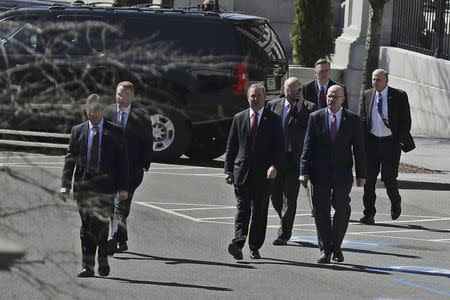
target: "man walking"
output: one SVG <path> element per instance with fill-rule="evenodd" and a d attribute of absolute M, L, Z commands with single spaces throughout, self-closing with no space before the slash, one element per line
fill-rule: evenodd
<path fill-rule="evenodd" d="M 263 85 L 255 84 L 249 87 L 247 94 L 249 108 L 239 113 L 234 116 L 226 147 L 225 168 L 225 182 L 234 186 L 237 203 L 237 210 L 235 218 L 235 233 L 234 238 L 228 247 L 229 253 L 237 260 L 243 260 L 242 249 L 249 233 L 250 258 L 255 259 L 261 259 L 259 251 L 265 239 L 267 220 L 270 181 L 276 177 L 281 164 L 283 148 L 283 141 L 280 117 L 265 107 L 265 89 Z"/>
<path fill-rule="evenodd" d="M 399 193 L 397 180 L 401 151 L 408 152 L 415 148 L 414 142 L 410 133 L 411 125 L 411 117 L 407 93 L 388 86 L 388 74 L 386 70 L 382 69 L 378 69 L 372 72 L 372 84 L 373 88 L 365 91 L 359 106 L 359 113 L 363 125 L 366 142 L 367 156 L 367 181 L 364 187 L 363 203 L 364 205 L 364 216 L 359 220 L 365 224 L 375 224 L 374 217 L 376 213 L 375 204 L 376 197 L 375 188 L 377 177 L 381 169 L 381 179 L 384 184 L 391 203 L 391 218 L 394 220 L 398 219 L 401 213 L 401 197 Z"/>
<path fill-rule="evenodd" d="M 80 236 L 82 251 L 82 268 L 77 277 L 94 277 L 95 253 L 98 248 L 98 274 L 102 276 L 108 276 L 110 272 L 107 256 L 107 243 L 109 224 L 109 219 L 113 212 L 115 194 L 118 193 L 120 200 L 125 200 L 128 196 L 127 192 L 128 182 L 128 169 L 126 149 L 121 128 L 103 119 L 103 105 L 99 102 L 99 95 L 93 94 L 87 98 L 86 109 L 87 121 L 72 128 L 67 152 L 63 169 L 61 193 L 65 202 L 70 192 L 72 184 L 72 176 L 74 180 L 73 187 L 74 194 L 81 220 Z"/>
<path fill-rule="evenodd" d="M 310 179 L 312 186 L 312 200 L 315 211 L 315 219 L 321 255 L 317 261 L 319 263 L 330 263 L 333 253 L 333 260 L 340 262 L 344 261 L 341 245 L 347 229 L 351 211 L 349 195 L 352 187 L 353 181 L 352 167 L 354 157 L 357 186 L 363 186 L 365 182 L 366 171 L 364 145 L 361 122 L 359 116 L 342 107 L 344 100 L 344 92 L 341 86 L 335 85 L 329 88 L 327 95 L 327 101 L 328 107 L 314 112 L 310 116 L 301 160 L 299 180 L 305 187 Z M 330 217 L 331 205 L 335 211 L 332 221 Z"/>
<path fill-rule="evenodd" d="M 136 189 L 142 183 L 144 171 L 148 172 L 151 162 L 151 156 L 153 148 L 153 142 L 152 125 L 149 119 L 149 115 L 134 103 L 134 87 L 132 83 L 128 81 L 123 81 L 118 84 L 116 90 L 116 104 L 111 105 L 106 108 L 104 114 L 106 120 L 118 124 L 123 128 L 128 152 L 128 157 L 129 167 L 128 172 L 129 184 L 127 189 L 128 195 L 127 199 L 116 203 L 115 214 L 115 218 L 118 219 L 118 226 L 113 226 L 112 235 L 112 240 L 110 240 L 110 248 L 116 252 L 123 252 L 128 250 L 128 244 L 127 219 L 130 212 L 131 202 Z"/>
<path fill-rule="evenodd" d="M 315 110 L 314 104 L 308 101 L 304 100 L 301 93 L 302 87 L 300 80 L 295 77 L 289 77 L 284 84 L 284 98 L 273 100 L 268 103 L 267 108 L 279 115 L 282 120 L 283 133 L 284 141 L 283 145 L 284 151 L 284 161 L 282 169 L 278 171 L 278 175 L 274 180 L 271 193 L 271 198 L 273 206 L 279 216 L 281 221 L 281 225 L 278 231 L 278 236 L 273 243 L 275 245 L 286 245 L 292 234 L 292 230 L 297 208 L 297 200 L 300 184 L 298 179 L 299 175 L 300 157 L 302 152 L 305 133 L 310 113 Z"/>

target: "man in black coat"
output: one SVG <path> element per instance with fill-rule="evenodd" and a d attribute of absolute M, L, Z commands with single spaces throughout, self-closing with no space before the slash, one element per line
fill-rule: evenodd
<path fill-rule="evenodd" d="M 265 89 L 263 85 L 255 84 L 248 88 L 247 96 L 250 107 L 234 116 L 229 135 L 226 148 L 225 167 L 225 182 L 234 185 L 237 204 L 237 212 L 235 218 L 235 236 L 228 248 L 229 253 L 237 260 L 243 260 L 242 249 L 249 232 L 250 257 L 254 259 L 261 258 L 259 251 L 265 239 L 269 198 L 269 191 L 270 181 L 276 177 L 281 165 L 283 149 L 283 138 L 280 117 L 265 107 Z"/>
<path fill-rule="evenodd" d="M 72 128 L 67 152 L 63 169 L 61 193 L 65 202 L 70 192 L 72 184 L 72 178 L 74 178 L 73 190 L 81 220 L 80 236 L 82 249 L 82 269 L 77 277 L 94 277 L 95 253 L 98 247 L 98 273 L 102 276 L 109 276 L 110 269 L 107 258 L 107 244 L 109 224 L 109 219 L 113 213 L 115 193 L 118 193 L 120 200 L 127 199 L 128 175 L 128 165 L 126 149 L 121 128 L 103 119 L 103 106 L 99 101 L 99 96 L 95 94 L 88 97 L 86 107 L 87 121 Z"/>
<path fill-rule="evenodd" d="M 317 262 L 322 263 L 329 263 L 333 253 L 333 260 L 340 262 L 344 260 L 341 247 L 348 225 L 351 211 L 349 195 L 352 187 L 353 181 L 352 167 L 354 157 L 357 186 L 362 187 L 365 182 L 366 173 L 364 143 L 361 122 L 359 116 L 341 107 L 344 100 L 343 88 L 337 84 L 329 88 L 327 95 L 328 107 L 311 113 L 306 133 L 300 168 L 300 182 L 305 186 L 310 179 L 313 187 L 312 200 L 315 211 L 315 219 L 321 255 Z M 332 222 L 330 216 L 331 205 L 335 212 Z"/>
<path fill-rule="evenodd" d="M 359 113 L 363 125 L 366 142 L 367 156 L 367 181 L 364 187 L 364 194 L 363 198 L 364 210 L 364 216 L 359 220 L 363 223 L 368 224 L 374 224 L 374 217 L 376 212 L 375 205 L 376 196 L 375 192 L 375 188 L 377 177 L 381 169 L 381 179 L 384 183 L 389 198 L 391 203 L 391 217 L 394 221 L 401 215 L 401 197 L 399 193 L 397 180 L 401 151 L 407 152 L 415 148 L 414 142 L 410 133 L 411 125 L 411 117 L 407 93 L 388 86 L 388 74 L 386 70 L 382 69 L 377 69 L 372 74 L 372 84 L 373 88 L 365 91 L 359 106 Z"/>
<path fill-rule="evenodd" d="M 126 200 L 116 203 L 115 217 L 118 221 L 118 226 L 112 226 L 112 240 L 110 240 L 110 247 L 116 252 L 122 252 L 128 250 L 127 218 L 129 215 L 132 199 L 135 191 L 141 183 L 143 179 L 143 174 L 149 170 L 151 162 L 151 156 L 153 148 L 153 141 L 152 126 L 148 113 L 133 103 L 134 95 L 134 87 L 132 83 L 128 81 L 123 81 L 118 84 L 116 90 L 116 104 L 109 105 L 105 110 L 104 115 L 105 119 L 121 126 L 124 130 L 125 137 L 128 153 L 129 168 L 128 175 L 129 179 L 128 196 Z"/>
<path fill-rule="evenodd" d="M 272 187 L 271 196 L 272 203 L 281 220 L 281 225 L 278 231 L 278 236 L 273 243 L 275 245 L 286 245 L 292 234 L 292 230 L 297 208 L 297 199 L 299 191 L 299 166 L 300 158 L 303 148 L 304 137 L 308 122 L 310 113 L 315 110 L 314 104 L 303 99 L 301 92 L 302 87 L 299 79 L 295 77 L 289 77 L 284 84 L 284 98 L 276 99 L 268 102 L 267 108 L 279 115 L 282 120 L 284 143 L 284 161 L 283 168 L 278 171 L 278 175 L 274 180 Z"/>
<path fill-rule="evenodd" d="M 302 90 L 303 98 L 315 104 L 315 108 L 319 109 L 327 107 L 326 95 L 329 88 L 334 85 L 340 85 L 330 78 L 331 68 L 330 61 L 325 58 L 322 58 L 316 61 L 314 69 L 314 74 L 316 79 L 309 82 L 304 85 Z M 348 104 L 345 99 L 343 106 L 344 108 L 348 108 Z M 344 86 L 344 96 L 347 100 L 347 92 Z"/>

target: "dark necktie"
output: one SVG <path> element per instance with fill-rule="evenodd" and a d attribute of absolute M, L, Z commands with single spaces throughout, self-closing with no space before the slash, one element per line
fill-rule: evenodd
<path fill-rule="evenodd" d="M 118 124 L 123 128 L 125 127 L 125 111 L 120 111 L 119 116 L 119 120 Z"/>
<path fill-rule="evenodd" d="M 291 117 L 291 113 L 293 109 L 292 107 L 291 109 L 291 104 L 288 103 L 285 107 L 285 115 L 283 125 L 284 141 L 285 151 L 287 152 L 289 148 L 289 132 L 288 128 L 289 120 Z"/>
<path fill-rule="evenodd" d="M 326 100 L 325 91 L 324 87 L 322 86 L 320 90 L 319 99 L 319 105 L 320 107 L 318 108 L 323 108 L 327 106 L 326 104 Z"/>
<path fill-rule="evenodd" d="M 96 125 L 91 129 L 93 130 L 91 147 L 90 152 L 90 156 L 88 169 L 89 173 L 94 173 L 97 171 L 99 155 L 99 129 Z"/>
<path fill-rule="evenodd" d="M 337 133 L 337 124 L 336 115 L 334 114 L 332 114 L 330 128 L 330 135 L 333 142 L 335 141 Z"/>
<path fill-rule="evenodd" d="M 251 129 L 251 136 L 254 143 L 256 137 L 258 124 L 258 114 L 256 111 L 253 116 L 253 119 Z"/>
<path fill-rule="evenodd" d="M 379 94 L 378 99 L 377 107 L 379 114 L 382 119 L 383 122 L 387 128 L 390 128 L 389 122 L 387 118 L 385 117 L 383 117 L 383 98 L 381 94 Z"/>

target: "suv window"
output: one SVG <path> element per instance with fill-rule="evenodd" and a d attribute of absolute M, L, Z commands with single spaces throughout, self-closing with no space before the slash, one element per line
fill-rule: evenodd
<path fill-rule="evenodd" d="M 126 20 L 124 25 L 128 32 L 134 35 L 133 38 L 146 43 L 151 43 L 153 47 L 159 47 L 178 51 L 182 54 L 187 55 L 223 55 L 232 53 L 236 53 L 236 45 L 235 38 L 231 30 L 224 24 L 201 22 L 191 22 L 172 20 L 162 20 L 154 19 L 152 20 L 136 18 L 130 18 Z"/>
<path fill-rule="evenodd" d="M 0 43 L 4 48 L 5 54 L 23 55 L 24 54 L 32 54 L 36 51 L 37 43 L 37 39 L 39 32 L 38 28 L 34 25 L 38 19 L 35 17 L 23 17 L 21 18 L 12 18 L 4 20 L 0 22 Z"/>
<path fill-rule="evenodd" d="M 238 39 L 246 53 L 244 55 L 248 56 L 250 61 L 260 65 L 271 66 L 275 62 L 279 62 L 284 60 L 284 53 L 282 47 L 274 33 L 266 22 L 257 20 L 258 21 L 235 24 L 238 35 Z"/>

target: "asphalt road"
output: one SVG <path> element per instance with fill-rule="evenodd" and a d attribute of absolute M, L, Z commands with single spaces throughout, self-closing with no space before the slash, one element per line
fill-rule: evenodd
<path fill-rule="evenodd" d="M 269 212 L 269 225 L 265 244 L 261 250 L 262 260 L 250 260 L 247 244 L 244 250 L 244 261 L 236 262 L 227 252 L 227 246 L 233 235 L 233 219 L 235 211 L 235 201 L 232 187 L 224 183 L 221 161 L 202 166 L 185 160 L 175 164 L 154 164 L 136 193 L 129 221 L 129 252 L 116 255 L 110 259 L 111 273 L 109 277 L 78 279 L 76 275 L 80 268 L 79 217 L 73 200 L 63 204 L 54 193 L 59 189 L 63 157 L 2 152 L 0 156 L 0 236 L 21 244 L 27 251 L 25 258 L 9 270 L 0 270 L 0 299 L 228 299 L 232 298 L 263 299 L 450 299 L 450 192 L 434 190 L 402 190 L 403 202 L 403 214 L 397 222 L 390 220 L 388 198 L 383 190 L 378 190 L 376 225 L 370 226 L 356 222 L 362 215 L 362 189 L 354 188 L 352 192 L 352 220 L 343 247 L 346 262 L 322 265 L 316 263 L 319 253 L 316 243 L 315 227 L 304 190 L 300 194 L 294 236 L 286 247 L 272 246 L 278 226 L 278 219 L 272 207 Z"/>

